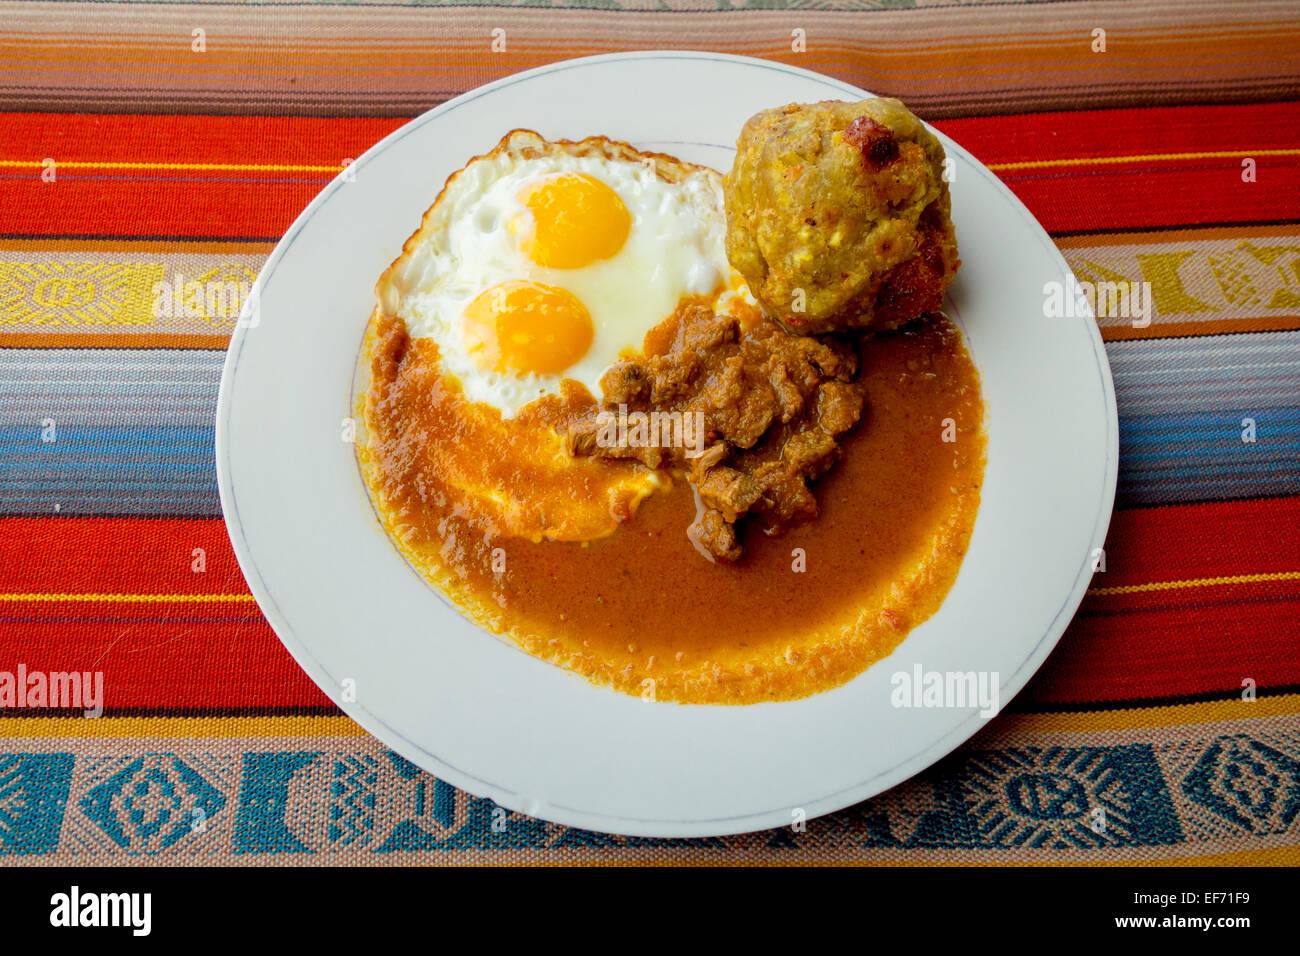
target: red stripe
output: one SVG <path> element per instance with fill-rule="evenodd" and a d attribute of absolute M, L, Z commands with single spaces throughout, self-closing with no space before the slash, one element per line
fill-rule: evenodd
<path fill-rule="evenodd" d="M 279 236 L 331 177 L 326 173 L 195 172 L 64 170 L 53 183 L 41 182 L 39 169 L 0 169 L 0 202 L 8 211 L 3 232 L 25 235 L 78 235 Z M 321 165 L 333 165 L 355 157 L 403 121 L 394 119 L 128 115 L 0 114 L 0 159 Z M 1300 209 L 1300 158 L 1259 156 L 1256 183 L 1242 183 L 1240 159 L 1235 158 L 1148 162 L 1115 167 L 1081 166 L 1008 170 L 999 173 L 1049 231 L 1132 228 L 1277 219 Z M 1177 107 L 1048 113 L 949 120 L 936 123 L 986 163 L 1105 156 L 1300 148 L 1300 102 L 1230 106 Z M 170 182 L 158 177 L 191 176 L 196 181 Z M 486 142 L 466 146 L 467 153 L 492 145 Z"/>
<path fill-rule="evenodd" d="M 57 185 L 57 197 L 52 190 L 33 198 L 32 187 L 16 187 L 10 182 L 0 181 L 0 205 L 7 207 L 2 231 L 13 236 L 161 237 L 235 239 L 243 238 L 278 239 L 328 180 L 305 184 L 153 182 L 87 182 L 64 179 Z"/>
<path fill-rule="evenodd" d="M 1160 107 L 1050 112 L 941 120 L 933 123 L 988 165 L 1029 160 L 1126 155 L 1295 148 L 1300 144 L 1300 101 L 1238 105 Z"/>
<path fill-rule="evenodd" d="M 1017 701 L 1049 709 L 1050 705 L 1165 698 L 1240 691 L 1246 678 L 1260 688 L 1300 685 L 1300 662 L 1296 649 L 1300 634 L 1300 582 L 1240 585 L 1129 597 L 1088 597 L 1053 654 Z"/>
<path fill-rule="evenodd" d="M 264 708 L 326 705 L 327 700 L 290 658 L 253 604 L 136 604 L 4 602 L 0 607 L 0 670 L 14 670 L 19 662 L 41 670 L 102 670 L 111 707 L 197 708 Z M 1236 690 L 1247 677 L 1262 687 L 1300 684 L 1300 582 L 1188 588 L 1119 596 L 1089 596 L 1052 657 L 1020 698 L 1037 706 L 1170 697 Z M 12 518 L 0 520 L 0 592 L 246 593 L 220 520 Z M 1300 499 L 1271 500 L 1167 507 L 1116 512 L 1107 544 L 1107 569 L 1095 581 L 1097 587 L 1300 569 Z M 205 550 L 206 572 L 192 571 L 195 548 Z"/>
<path fill-rule="evenodd" d="M 113 708 L 271 708 L 329 706 L 329 701 L 287 653 L 253 603 L 187 603 L 149 604 L 14 602 L 0 603 L 0 670 L 15 671 L 19 663 L 41 671 L 98 670 L 104 673 L 106 706 Z M 221 520 L 142 519 L 0 518 L 0 591 L 7 593 L 248 593 Z M 204 571 L 194 570 L 201 555 Z"/>
<path fill-rule="evenodd" d="M 0 158 L 34 160 L 52 157 L 59 161 L 83 161 L 327 165 L 354 158 L 380 138 L 407 121 L 399 118 L 340 118 L 95 114 L 0 113 Z"/>
<path fill-rule="evenodd" d="M 1089 595 L 1052 656 L 1023 692 L 1022 700 L 1036 705 L 1170 697 L 1239 690 L 1247 677 L 1261 687 L 1300 684 L 1300 581 L 1290 581 L 1202 586 L 1118 595 Z M 1300 498 L 1169 506 L 1115 512 L 1107 539 L 1105 572 L 1094 575 L 1095 588 L 1300 571 Z"/>
<path fill-rule="evenodd" d="M 250 237 L 279 237 L 308 203 L 333 178 L 331 173 L 292 172 L 60 169 L 58 164 L 74 161 L 334 166 L 355 158 L 404 121 L 396 119 L 25 114 L 0 114 L 0 159 L 30 161 L 55 160 L 55 182 L 41 181 L 41 169 L 0 168 L 0 207 L 7 210 L 0 232 L 31 236 L 56 235 Z"/>
<path fill-rule="evenodd" d="M 1300 157 L 1256 156 L 1256 182 L 1242 182 L 1242 158 L 1257 150 L 1300 149 L 1300 101 L 1262 104 L 1079 111 L 947 120 L 935 124 L 987 165 L 1039 160 L 1209 152 L 1241 152 L 1239 156 L 1211 159 L 1146 161 L 1118 166 L 1085 165 L 1002 170 L 997 172 L 1050 232 L 1248 222 L 1293 216 L 1300 207 Z"/>
<path fill-rule="evenodd" d="M 188 520 L 184 519 L 12 517 L 0 519 L 0 593 L 248 593 L 221 519 Z M 205 571 L 194 570 L 200 556 Z"/>
<path fill-rule="evenodd" d="M 1112 516 L 1105 552 L 1105 571 L 1094 576 L 1093 587 L 1101 588 L 1240 575 L 1300 571 L 1300 498 L 1272 498 L 1117 510 Z"/>
<path fill-rule="evenodd" d="M 1194 165 L 1148 164 L 1131 169 L 1099 168 L 1048 169 L 998 173 L 1050 233 L 1096 230 L 1122 230 L 1189 226 L 1208 223 L 1232 224 L 1291 217 L 1300 209 L 1300 157 L 1260 158 L 1257 173 L 1264 182 L 1242 183 L 1239 159 L 1203 160 Z"/>
<path fill-rule="evenodd" d="M 242 610 L 206 607 L 106 607 L 85 605 L 65 605 L 53 612 L 46 606 L 16 605 L 0 611 L 0 670 L 15 672 L 20 663 L 30 671 L 101 671 L 104 676 L 104 706 L 110 710 L 149 708 L 259 711 L 274 709 L 332 706 L 324 694 L 315 686 L 279 642 L 253 604 Z M 49 615 L 48 619 L 35 622 L 14 619 L 34 615 Z"/>

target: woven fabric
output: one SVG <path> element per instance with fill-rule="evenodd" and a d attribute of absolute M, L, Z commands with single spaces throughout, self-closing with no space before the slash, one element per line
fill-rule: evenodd
<path fill-rule="evenodd" d="M 96 719 L 50 705 L 0 708 L 0 863 L 957 863 L 1300 862 L 1300 22 L 1293 3 L 956 2 L 607 0 L 529 4 L 0 3 L 0 693 L 5 673 L 102 672 L 106 711 Z M 154 315 L 156 284 L 240 290 L 299 211 L 346 163 L 411 116 L 477 84 L 535 65 L 587 53 L 663 47 L 708 49 L 780 59 L 903 98 L 1000 175 L 1051 233 L 1080 281 L 1151 283 L 1151 323 L 1101 318 L 1121 419 L 1120 485 L 1103 567 L 1060 645 L 1022 694 L 969 743 L 918 777 L 866 803 L 800 826 L 708 841 L 627 839 L 570 829 L 509 813 L 420 772 L 343 717 L 282 648 L 247 591 L 220 518 L 212 451 L 215 397 L 234 316 L 222 307 Z"/>

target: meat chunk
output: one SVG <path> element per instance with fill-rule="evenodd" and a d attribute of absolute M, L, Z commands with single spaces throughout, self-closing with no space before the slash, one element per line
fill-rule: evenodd
<path fill-rule="evenodd" d="M 693 472 L 696 489 L 705 505 L 721 513 L 726 521 L 733 523 L 750 510 L 762 497 L 762 488 L 753 477 L 733 468 L 719 465 L 700 472 Z"/>
<path fill-rule="evenodd" d="M 813 478 L 818 477 L 832 464 L 838 448 L 833 436 L 819 427 L 800 431 L 788 438 L 782 449 L 781 460 L 791 472 Z"/>
<path fill-rule="evenodd" d="M 864 399 L 861 389 L 846 383 L 830 380 L 819 387 L 817 395 L 817 420 L 822 430 L 832 436 L 837 436 L 847 431 L 857 424 L 862 414 Z"/>
<path fill-rule="evenodd" d="M 603 377 L 601 383 L 605 400 L 608 405 L 636 405 L 648 397 L 652 384 L 643 367 L 635 362 L 622 361 L 617 363 L 608 370 Z"/>
<path fill-rule="evenodd" d="M 864 389 L 856 380 L 856 352 L 838 339 L 791 335 L 775 322 L 758 315 L 742 325 L 734 316 L 717 314 L 702 304 L 688 302 L 651 336 L 660 344 L 643 357 L 618 362 L 602 377 L 603 408 L 570 426 L 569 449 L 575 455 L 639 460 L 651 468 L 670 467 L 684 473 L 699 494 L 701 512 L 687 533 L 698 549 L 712 559 L 732 561 L 742 556 L 742 546 L 734 525 L 751 515 L 767 534 L 778 534 L 791 524 L 817 517 L 818 505 L 807 485 L 832 467 L 840 453 L 838 439 L 856 425 L 863 411 Z M 597 441 L 602 415 L 621 405 L 629 412 L 666 413 L 702 423 L 695 448 L 678 445 L 620 446 Z"/>
<path fill-rule="evenodd" d="M 690 407 L 703 410 L 708 429 L 720 437 L 741 448 L 751 448 L 766 432 L 776 416 L 780 406 L 771 389 L 765 390 L 755 387 L 743 354 L 737 354 L 727 358 L 717 373 L 709 377 Z"/>
<path fill-rule="evenodd" d="M 727 521 L 718 511 L 711 509 L 703 509 L 687 530 L 688 538 L 697 549 L 714 560 L 733 562 L 739 559 L 742 553 L 742 549 L 738 541 L 733 524 Z"/>

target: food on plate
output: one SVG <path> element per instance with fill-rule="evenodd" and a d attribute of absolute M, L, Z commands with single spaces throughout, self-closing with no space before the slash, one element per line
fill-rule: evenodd
<path fill-rule="evenodd" d="M 597 137 L 575 143 L 549 143 L 533 132 L 513 131 L 492 151 L 453 175 L 398 259 L 379 280 L 377 319 L 397 320 L 379 358 L 392 363 L 398 386 L 425 415 L 395 419 L 393 433 L 377 436 L 389 480 L 397 487 L 419 481 L 418 468 L 431 466 L 467 505 L 485 513 L 506 533 L 530 540 L 581 541 L 611 533 L 662 480 L 648 469 L 572 459 L 564 447 L 567 424 L 601 394 L 600 378 L 622 353 L 639 348 L 646 333 L 673 312 L 682 297 L 721 294 L 731 273 L 723 246 L 724 222 L 718 173 Z"/>
<path fill-rule="evenodd" d="M 617 362 L 602 378 L 602 410 L 570 426 L 569 441 L 575 454 L 620 459 L 634 458 L 655 469 L 667 465 L 684 469 L 698 496 L 699 509 L 687 532 L 693 544 L 711 559 L 738 560 L 743 550 L 734 524 L 751 512 L 765 533 L 777 534 L 799 521 L 815 518 L 820 510 L 807 482 L 823 475 L 840 456 L 837 438 L 857 424 L 863 408 L 864 384 L 854 381 L 858 357 L 847 343 L 786 334 L 778 325 L 754 309 L 740 309 L 742 318 L 687 300 L 671 319 L 650 332 L 642 355 Z M 598 439 L 613 409 L 652 414 L 668 412 L 698 422 L 703 440 L 694 446 L 603 443 Z"/>
<path fill-rule="evenodd" d="M 363 346 L 357 459 L 380 521 L 406 560 L 471 619 L 536 655 L 601 685 L 656 700 L 736 704 L 801 697 L 843 683 L 880 658 L 939 607 L 957 573 L 975 520 L 984 465 L 983 409 L 978 377 L 957 329 L 936 309 L 957 262 L 943 186 L 896 235 L 916 248 L 884 271 L 867 333 L 841 309 L 801 326 L 766 303 L 734 248 L 737 165 L 727 182 L 715 171 L 599 137 L 557 143 L 518 129 L 453 175 L 376 289 L 377 301 Z M 930 160 L 928 133 L 900 107 L 818 104 L 798 120 L 806 135 L 841 136 L 860 116 L 876 117 L 895 145 L 874 148 L 919 202 L 931 192 L 915 150 Z M 755 193 L 756 215 L 786 213 Z M 926 271 L 936 254 L 943 275 Z"/>
<path fill-rule="evenodd" d="M 746 122 L 738 139 L 736 161 L 726 177 L 727 249 L 731 261 L 765 309 L 789 330 L 814 334 L 846 329 L 897 327 L 927 312 L 937 311 L 959 265 L 941 143 L 897 99 L 877 98 L 855 103 L 835 102 L 790 105 L 760 112 Z"/>

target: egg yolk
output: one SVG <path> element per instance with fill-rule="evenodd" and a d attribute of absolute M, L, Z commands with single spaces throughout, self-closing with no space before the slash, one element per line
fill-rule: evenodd
<path fill-rule="evenodd" d="M 515 280 L 496 285 L 479 294 L 463 312 L 463 332 L 467 353 L 484 370 L 522 374 L 558 374 L 576 363 L 590 348 L 594 335 L 594 326 L 588 310 L 576 296 L 562 288 L 524 280 Z"/>
<path fill-rule="evenodd" d="M 616 255 L 626 242 L 632 223 L 632 216 L 618 194 L 604 182 L 586 174 L 565 173 L 543 179 L 526 186 L 517 197 L 531 215 L 531 223 L 512 223 L 513 230 L 526 233 L 521 236 L 521 250 L 538 266 L 561 269 L 576 269 Z"/>

